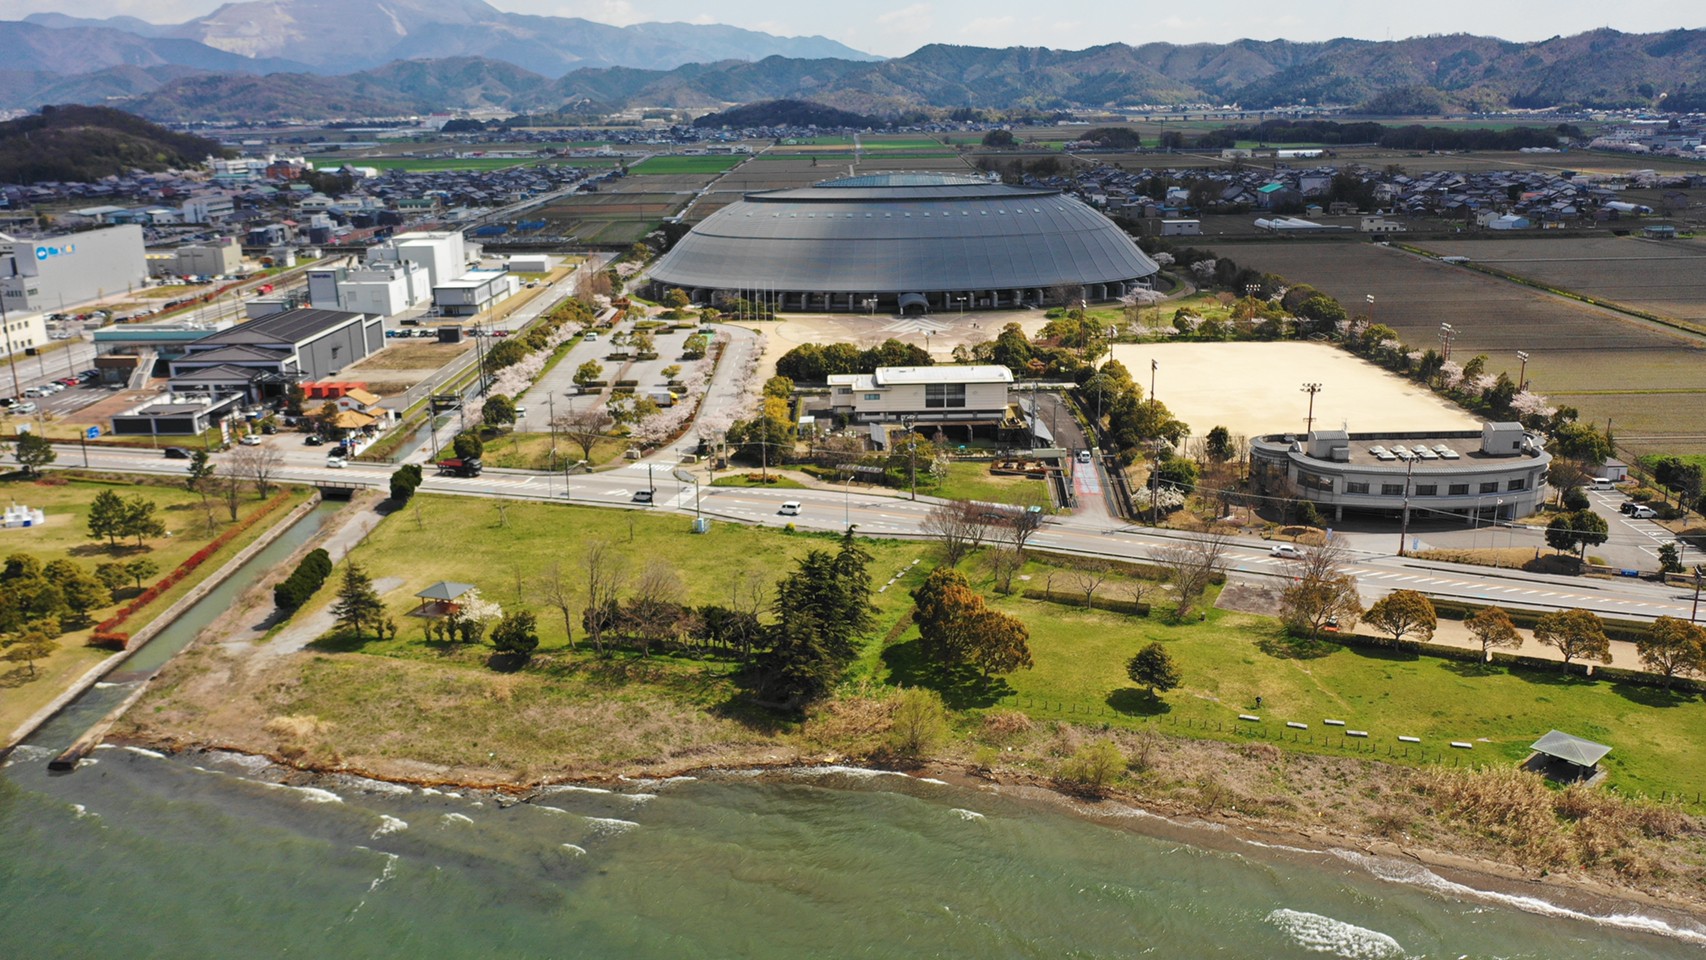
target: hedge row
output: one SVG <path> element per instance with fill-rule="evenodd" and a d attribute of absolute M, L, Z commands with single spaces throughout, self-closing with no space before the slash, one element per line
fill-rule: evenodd
<path fill-rule="evenodd" d="M 90 645 L 111 647 L 122 650 L 129 644 L 130 634 L 118 629 L 130 617 L 176 585 L 203 563 L 260 519 L 291 499 L 290 493 L 281 492 L 248 516 L 230 527 L 205 546 L 194 553 L 159 581 L 145 590 L 122 608 L 112 617 L 96 626 L 89 641 Z"/>
<path fill-rule="evenodd" d="M 423 481 L 422 467 L 418 464 L 407 464 L 395 470 L 390 479 L 390 498 L 401 503 L 406 503 L 414 494 Z"/>
<path fill-rule="evenodd" d="M 1485 658 L 1479 649 L 1406 641 L 1394 647 L 1389 638 L 1379 638 L 1358 634 L 1341 634 L 1333 637 L 1332 642 L 1353 646 L 1405 650 L 1427 656 L 1464 662 L 1484 662 Z M 1656 674 L 1593 663 L 1593 679 L 1656 687 L 1665 686 L 1664 678 Z M 1561 661 L 1521 654 L 1494 651 L 1491 664 L 1546 672 L 1555 674 L 1565 669 Z M 1675 676 L 1670 683 L 1672 689 L 1695 694 L 1706 693 L 1706 681 Z M 1586 665 L 1578 661 L 1570 665 L 1569 670 L 1579 676 L 1585 676 Z"/>
<path fill-rule="evenodd" d="M 1651 634 L 1650 625 L 1642 622 L 1601 618 L 1607 638 L 1634 643 L 1649 639 Z M 1452 600 L 1434 599 L 1433 603 L 1436 614 L 1441 619 L 1466 620 L 1489 606 Z M 1546 612 L 1519 608 L 1505 610 L 1514 625 L 1531 631 Z"/>
<path fill-rule="evenodd" d="M 1151 608 L 1149 603 L 1117 600 L 1096 597 L 1091 604 L 1091 609 L 1120 613 L 1132 616 L 1147 617 Z M 1034 589 L 1028 589 L 1021 594 L 1027 599 L 1038 600 L 1082 608 L 1084 607 L 1084 594 Z"/>
<path fill-rule="evenodd" d="M 317 548 L 306 555 L 289 577 L 274 587 L 275 605 L 287 614 L 299 608 L 321 587 L 333 571 L 334 567 L 326 550 Z"/>

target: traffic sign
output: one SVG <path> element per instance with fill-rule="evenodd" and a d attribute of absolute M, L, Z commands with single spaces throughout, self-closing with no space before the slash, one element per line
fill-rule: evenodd
<path fill-rule="evenodd" d="M 86 438 L 91 439 L 99 438 L 102 429 L 98 426 L 90 426 L 86 432 Z"/>

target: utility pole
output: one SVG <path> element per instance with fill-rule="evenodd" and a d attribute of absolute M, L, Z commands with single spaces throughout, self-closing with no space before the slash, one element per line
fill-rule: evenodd
<path fill-rule="evenodd" d="M 1315 397 L 1323 388 L 1322 384 L 1317 382 L 1304 383 L 1301 390 L 1309 395 L 1308 410 L 1306 417 L 1306 436 L 1312 430 L 1313 418 L 1313 404 Z"/>
<path fill-rule="evenodd" d="M 1407 533 L 1410 514 L 1411 478 L 1416 459 L 1413 458 L 1407 461 L 1404 485 L 1404 498 L 1398 554 L 1401 558 L 1406 555 Z"/>
<path fill-rule="evenodd" d="M 1443 360 L 1449 361 L 1451 353 L 1451 346 L 1457 334 L 1451 323 L 1447 322 L 1441 322 L 1438 337 L 1443 347 Z"/>
<path fill-rule="evenodd" d="M 906 431 L 906 440 L 908 444 L 909 456 L 909 465 L 910 499 L 916 501 L 916 437 L 913 428 L 916 418 L 911 416 L 905 416 L 900 419 Z"/>
<path fill-rule="evenodd" d="M 1706 564 L 1696 564 L 1694 568 L 1694 574 L 1695 588 L 1693 604 L 1691 612 L 1690 623 L 1696 623 L 1703 577 L 1706 577 Z"/>
<path fill-rule="evenodd" d="M 1156 414 L 1156 373 L 1158 369 L 1158 360 L 1152 358 L 1151 364 L 1152 372 L 1150 397 L 1151 415 L 1151 424 L 1155 426 Z"/>

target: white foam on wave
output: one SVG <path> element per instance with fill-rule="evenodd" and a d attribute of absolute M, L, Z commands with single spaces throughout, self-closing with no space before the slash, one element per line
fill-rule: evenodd
<path fill-rule="evenodd" d="M 623 794 L 624 797 L 636 804 L 642 804 L 648 802 L 657 798 L 657 794 L 651 793 L 635 793 L 633 794 Z"/>
<path fill-rule="evenodd" d="M 587 851 L 583 848 L 577 845 L 570 843 L 565 843 L 561 845 L 563 849 L 567 851 L 572 855 L 578 857 L 587 855 Z"/>
<path fill-rule="evenodd" d="M 344 803 L 343 798 L 336 793 L 319 788 L 300 786 L 291 786 L 287 788 L 299 793 L 304 800 L 315 803 Z"/>
<path fill-rule="evenodd" d="M 472 818 L 462 814 L 453 812 L 444 814 L 441 819 L 444 824 L 460 823 L 471 824 L 474 822 Z"/>
<path fill-rule="evenodd" d="M 604 835 L 619 835 L 639 826 L 637 822 L 614 818 L 586 817 L 586 821 L 592 827 L 595 834 Z"/>
<path fill-rule="evenodd" d="M 340 773 L 335 779 L 342 786 L 367 792 L 393 796 L 408 796 L 413 794 L 413 789 L 405 785 Z"/>
<path fill-rule="evenodd" d="M 8 761 L 8 765 L 13 762 L 28 762 L 50 758 L 55 754 L 51 749 L 25 744 L 15 747 Z"/>
<path fill-rule="evenodd" d="M 568 811 L 557 807 L 541 804 L 529 804 L 537 809 L 561 815 L 567 815 Z"/>
<path fill-rule="evenodd" d="M 75 814 L 76 819 L 82 819 L 91 818 L 100 819 L 100 814 L 90 813 L 84 805 L 73 803 L 71 806 Z"/>
<path fill-rule="evenodd" d="M 1281 844 L 1272 844 L 1244 837 L 1244 842 L 1249 845 L 1261 848 L 1301 854 L 1322 854 L 1321 850 L 1314 850 Z"/>
<path fill-rule="evenodd" d="M 160 752 L 136 746 L 128 745 L 123 748 L 129 752 L 136 755 L 157 759 L 166 759 L 166 755 Z"/>
<path fill-rule="evenodd" d="M 540 792 L 548 794 L 566 792 L 598 794 L 610 794 L 614 792 L 608 789 L 570 784 L 556 784 L 541 788 Z"/>
<path fill-rule="evenodd" d="M 443 792 L 437 789 L 430 787 L 422 787 L 420 790 L 421 794 L 427 796 L 436 796 L 443 795 Z"/>
<path fill-rule="evenodd" d="M 980 821 L 986 819 L 985 815 L 978 812 L 960 808 L 954 808 L 949 811 L 959 816 L 962 820 L 969 821 Z"/>
<path fill-rule="evenodd" d="M 109 743 L 103 742 L 96 745 L 95 750 L 104 750 L 117 749 L 116 745 Z"/>
<path fill-rule="evenodd" d="M 381 815 L 381 823 L 371 835 L 370 840 L 408 829 L 409 824 L 401 819 L 387 815 Z"/>
<path fill-rule="evenodd" d="M 94 686 L 95 689 L 110 689 L 120 685 L 119 684 L 106 681 L 98 681 Z"/>
<path fill-rule="evenodd" d="M 79 760 L 76 767 L 80 769 L 83 767 L 97 765 L 100 761 L 94 758 L 88 757 L 84 757 Z"/>
<path fill-rule="evenodd" d="M 821 776 L 838 775 L 866 779 L 889 776 L 896 777 L 906 777 L 907 775 L 899 772 L 841 765 L 822 765 L 820 766 L 794 768 L 791 772 L 797 776 Z"/>
<path fill-rule="evenodd" d="M 625 782 L 631 783 L 645 790 L 650 790 L 668 787 L 680 783 L 697 781 L 697 777 L 682 775 L 678 775 L 660 779 L 648 778 L 637 778 L 619 777 Z"/>
<path fill-rule="evenodd" d="M 1402 957 L 1405 953 L 1396 940 L 1381 932 L 1353 925 L 1327 916 L 1282 908 L 1270 913 L 1265 920 L 1279 927 L 1299 945 L 1313 952 L 1331 954 L 1349 960 L 1385 960 Z"/>
<path fill-rule="evenodd" d="M 933 784 L 935 785 L 948 786 L 948 783 L 939 779 L 927 777 L 914 778 L 919 782 Z"/>
<path fill-rule="evenodd" d="M 1333 854 L 1364 869 L 1379 879 L 1421 887 L 1458 899 L 1470 899 L 1495 903 L 1538 915 L 1573 919 L 1614 928 L 1662 936 L 1706 946 L 1706 929 L 1688 926 L 1678 926 L 1657 918 L 1636 914 L 1593 914 L 1569 908 L 1536 897 L 1478 889 L 1446 879 L 1419 865 L 1376 857 L 1352 851 L 1334 849 Z"/>
<path fill-rule="evenodd" d="M 372 892 L 385 882 L 393 878 L 395 874 L 395 867 L 400 857 L 395 853 L 383 853 L 387 859 L 380 875 L 371 882 L 368 892 Z"/>
<path fill-rule="evenodd" d="M 273 765 L 271 760 L 264 756 L 233 751 L 210 751 L 209 756 L 220 762 L 230 764 L 250 772 L 256 772 Z"/>

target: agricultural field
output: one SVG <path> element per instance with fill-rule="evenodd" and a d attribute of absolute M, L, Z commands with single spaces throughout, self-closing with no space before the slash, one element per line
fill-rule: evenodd
<path fill-rule="evenodd" d="M 399 170 L 415 172 L 480 171 L 499 170 L 541 163 L 543 158 L 437 157 L 420 158 L 381 158 L 345 159 L 345 162 L 357 166 L 371 167 L 381 170 Z"/>
<path fill-rule="evenodd" d="M 630 175 L 647 176 L 699 174 L 715 174 L 724 172 L 740 164 L 745 158 L 741 156 L 654 156 L 630 166 Z"/>
<path fill-rule="evenodd" d="M 1583 418 L 1601 422 L 1611 418 L 1619 441 L 1636 452 L 1706 453 L 1706 437 L 1696 425 L 1706 420 L 1706 341 L 1465 269 L 1374 244 L 1297 241 L 1230 245 L 1222 251 L 1242 265 L 1316 286 L 1339 299 L 1352 313 L 1370 313 L 1375 321 L 1391 326 L 1415 349 L 1437 346 L 1441 322 L 1451 322 L 1457 335 L 1451 352 L 1455 361 L 1487 353 L 1489 373 L 1519 374 L 1518 350 L 1531 355 L 1526 374 L 1536 392 L 1578 409 Z M 1376 298 L 1371 312 L 1364 299 L 1368 294 Z"/>
<path fill-rule="evenodd" d="M 1706 243 L 1691 241 L 1654 241 L 1631 237 L 1606 237 L 1602 238 L 1551 240 L 1540 238 L 1423 242 L 1416 245 L 1440 256 L 1465 256 L 1478 263 L 1546 285 L 1623 305 L 1706 329 Z"/>

